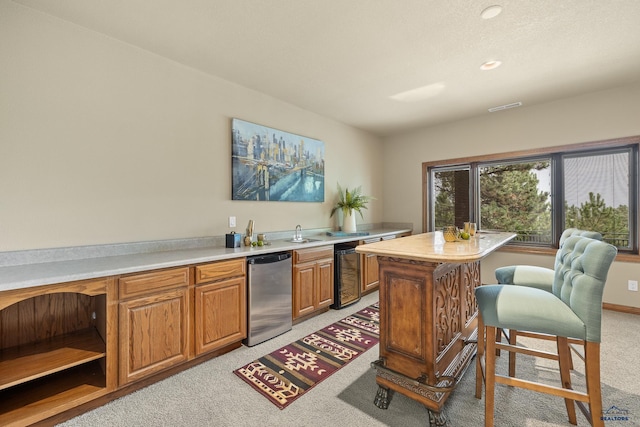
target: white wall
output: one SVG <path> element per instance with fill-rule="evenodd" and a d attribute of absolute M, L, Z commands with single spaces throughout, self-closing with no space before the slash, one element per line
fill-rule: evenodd
<path fill-rule="evenodd" d="M 227 216 L 237 216 L 237 232 L 243 232 L 249 219 L 255 219 L 257 231 L 291 230 L 299 223 L 304 229 L 337 225 L 328 215 L 334 202 L 337 182 L 350 187 L 362 185 L 365 194 L 376 197 L 360 222 L 373 223 L 382 221 L 382 177 L 378 172 L 382 166 L 382 147 L 380 138 L 259 93 L 213 77 L 158 56 L 66 22 L 4 0 L 0 4 L 0 251 L 219 235 L 229 232 Z M 231 201 L 231 117 L 318 139 L 325 143 L 325 203 L 261 202 Z"/>
<path fill-rule="evenodd" d="M 420 231 L 422 222 L 422 162 L 495 153 L 499 153 L 616 138 L 640 134 L 640 82 L 625 87 L 583 95 L 542 105 L 512 109 L 411 132 L 387 138 L 384 143 L 384 217 L 387 222 L 402 219 L 414 222 L 414 230 Z M 612 268 L 605 292 L 605 301 L 609 303 L 640 307 L 640 293 L 627 291 L 627 279 L 640 280 L 640 269 L 637 264 L 616 262 Z M 534 256 L 501 252 L 490 256 L 483 263 L 483 282 L 494 282 L 493 270 L 498 266 L 519 263 L 553 266 L 553 258 L 548 256 Z"/>

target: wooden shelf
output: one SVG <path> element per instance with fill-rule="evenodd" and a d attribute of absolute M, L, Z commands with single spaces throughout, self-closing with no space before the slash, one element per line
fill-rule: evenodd
<path fill-rule="evenodd" d="M 55 374 L 26 383 L 0 392 L 0 426 L 25 426 L 43 420 L 66 410 L 90 401 L 107 393 L 105 376 L 98 361 L 92 361 Z"/>
<path fill-rule="evenodd" d="M 54 338 L 40 343 L 10 348 L 0 351 L 0 390 L 2 390 L 86 363 L 104 357 L 106 353 L 106 345 L 94 328 Z"/>

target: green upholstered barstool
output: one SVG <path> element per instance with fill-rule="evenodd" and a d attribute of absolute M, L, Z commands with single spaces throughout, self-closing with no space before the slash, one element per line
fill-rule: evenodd
<path fill-rule="evenodd" d="M 495 382 L 564 397 L 569 420 L 573 424 L 577 423 L 574 401 L 578 404 L 593 426 L 604 426 L 601 419 L 602 405 L 600 375 L 600 356 L 602 297 L 608 271 L 618 251 L 614 246 L 594 239 L 573 236 L 568 238 L 556 254 L 552 292 L 533 287 L 505 285 L 483 285 L 475 290 L 479 312 L 478 325 L 478 354 L 476 366 L 476 397 L 481 398 L 483 381 L 485 385 L 485 426 L 494 426 L 494 404 Z M 509 351 L 557 360 L 559 364 L 562 388 L 495 374 L 496 348 Z M 497 328 L 554 336 L 557 342 L 557 353 L 521 347 L 516 344 L 496 343 L 495 338 Z M 586 384 L 586 392 L 572 391 L 570 375 L 569 339 L 577 339 L 583 344 Z"/>
<path fill-rule="evenodd" d="M 535 287 L 551 292 L 553 281 L 553 269 L 543 267 L 526 265 L 514 265 L 497 268 L 494 273 L 499 284 L 510 284 L 522 286 Z M 598 232 L 583 230 L 575 228 L 567 228 L 562 234 L 559 241 L 559 248 L 561 248 L 568 237 L 575 236 L 585 237 L 597 240 L 602 240 L 602 235 Z"/>
<path fill-rule="evenodd" d="M 553 269 L 538 266 L 522 265 L 512 265 L 495 269 L 495 275 L 498 284 L 509 284 L 521 286 L 533 287 L 552 292 L 554 273 Z M 568 228 L 563 231 L 559 241 L 559 248 L 561 248 L 568 237 L 574 236 L 585 237 L 597 240 L 602 240 L 602 236 L 599 232 L 584 230 L 576 228 Z M 503 334 L 509 343 L 515 344 L 517 337 L 517 331 L 509 331 L 509 333 L 497 328 L 496 339 L 499 343 Z M 509 376 L 515 376 L 516 362 L 516 358 L 515 353 L 509 352 Z M 570 344 L 581 344 L 580 342 L 570 341 Z M 571 362 L 570 366 L 573 367 L 573 362 L 571 358 Z M 501 355 L 498 349 L 496 355 Z M 536 338 L 544 338 L 541 335 Z"/>

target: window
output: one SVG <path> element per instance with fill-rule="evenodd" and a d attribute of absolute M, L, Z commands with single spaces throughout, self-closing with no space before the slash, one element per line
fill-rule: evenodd
<path fill-rule="evenodd" d="M 604 240 L 616 246 L 620 249 L 632 249 L 630 235 L 632 220 L 629 207 L 632 196 L 630 192 L 630 159 L 632 155 L 631 149 L 622 151 L 606 152 L 599 154 L 582 154 L 564 156 L 563 162 L 564 226 L 598 231 L 602 233 Z"/>
<path fill-rule="evenodd" d="M 460 169 L 456 168 L 444 168 L 434 171 L 432 183 L 433 183 L 434 205 L 433 215 L 435 223 L 435 227 L 439 229 L 447 225 L 457 224 L 461 224 L 466 221 L 471 217 L 470 179 L 470 171 L 469 167 L 464 167 Z"/>
<path fill-rule="evenodd" d="M 561 147 L 554 149 L 464 159 L 423 164 L 427 193 L 423 228 L 430 231 L 449 225 L 461 226 L 464 221 L 476 221 L 480 230 L 508 231 L 518 233 L 511 245 L 534 247 L 555 247 L 563 230 L 572 227 L 601 232 L 606 241 L 618 247 L 619 252 L 638 253 L 638 150 L 640 137 Z"/>
<path fill-rule="evenodd" d="M 552 244 L 551 202 L 550 198 L 551 192 L 550 167 L 552 159 L 546 158 L 537 161 L 529 160 L 518 162 L 501 162 L 493 164 L 479 164 L 478 168 L 480 188 L 480 217 L 478 222 L 480 229 L 491 230 L 506 230 L 518 233 L 516 241 L 527 244 Z"/>

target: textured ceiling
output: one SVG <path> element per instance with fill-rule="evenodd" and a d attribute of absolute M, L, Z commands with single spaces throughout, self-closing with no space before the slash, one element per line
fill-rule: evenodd
<path fill-rule="evenodd" d="M 488 113 L 487 108 L 520 101 L 526 106 L 568 96 L 632 83 L 640 79 L 640 0 L 534 0 L 474 1 L 462 0 L 57 0 L 14 0 L 14 1 L 230 81 L 359 128 L 382 135 Z M 390 99 L 392 95 L 429 85 L 428 96 L 411 102 Z M 493 4 L 503 5 L 503 13 L 490 20 L 481 20 L 480 11 Z M 502 66 L 492 71 L 479 71 L 483 62 L 495 59 L 502 61 Z"/>

